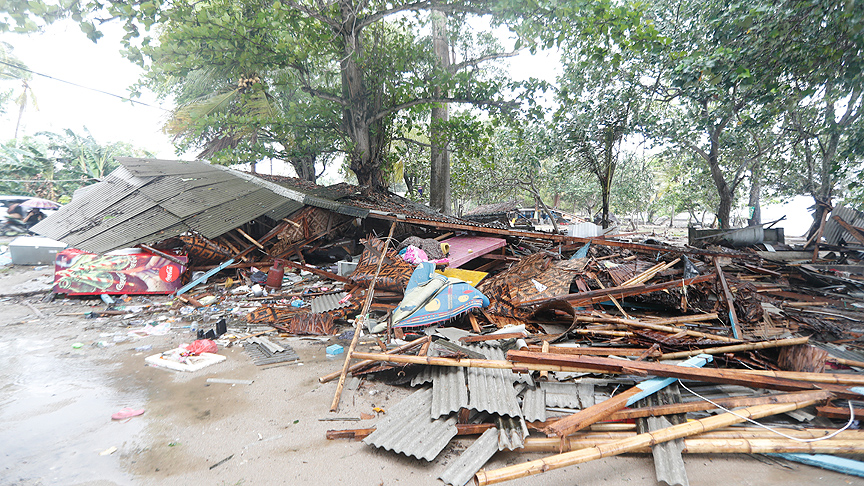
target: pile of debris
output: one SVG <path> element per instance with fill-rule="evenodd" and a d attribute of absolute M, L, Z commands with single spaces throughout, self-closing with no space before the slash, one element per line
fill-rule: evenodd
<path fill-rule="evenodd" d="M 484 224 L 441 215 L 398 196 L 373 193 L 345 184 L 325 188 L 291 178 L 255 176 L 202 163 L 123 158 L 122 167 L 34 229 L 41 234 L 97 255 L 132 246 L 178 265 L 184 287 L 173 290 L 175 308 L 200 312 L 210 306 L 232 302 L 230 316 L 243 322 L 249 338 L 269 332 L 296 335 L 351 336 L 342 371 L 319 378 L 322 383 L 339 379 L 332 409 L 337 410 L 347 374 L 415 387 L 416 391 L 377 420 L 376 428 L 329 431 L 328 438 L 355 438 L 370 446 L 432 462 L 456 436 L 479 435 L 440 478 L 450 485 L 491 484 L 622 453 L 653 452 L 660 482 L 687 484 L 681 453 L 775 453 L 787 458 L 864 476 L 863 464 L 835 456 L 864 452 L 855 417 L 864 383 L 862 350 L 864 214 L 839 207 L 802 252 L 777 241 L 740 248 L 665 244 L 641 233 L 589 239 L 512 229 L 501 223 Z M 548 457 L 494 470 L 481 469 L 497 451 L 549 452 Z M 271 363 L 293 352 L 264 338 L 246 342 L 257 363 Z M 112 279 L 120 269 L 92 262 L 76 275 L 92 293 L 112 293 L 98 278 L 84 278 L 85 269 Z M 361 333 L 376 336 L 382 352 L 358 352 L 355 346 Z M 772 416 L 769 426 L 751 423 Z"/>

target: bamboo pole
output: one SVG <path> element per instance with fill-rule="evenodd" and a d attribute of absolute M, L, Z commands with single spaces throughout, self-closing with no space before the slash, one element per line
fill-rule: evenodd
<path fill-rule="evenodd" d="M 780 438 L 778 434 L 760 427 L 745 427 L 734 426 L 730 427 L 724 427 L 693 436 L 694 438 L 707 439 L 755 439 Z M 604 431 L 584 430 L 567 437 L 576 440 L 601 440 L 608 441 L 634 437 L 636 435 L 635 431 Z M 838 431 L 835 429 L 799 429 L 780 427 L 776 427 L 772 429 L 786 435 L 800 439 L 809 439 L 822 438 Z M 864 431 L 858 430 L 845 430 L 832 437 L 832 439 L 843 440 L 859 440 L 864 441 Z M 560 443 L 560 438 L 545 438 L 551 441 Z M 606 424 L 595 424 L 595 426 Z"/>
<path fill-rule="evenodd" d="M 688 315 L 676 317 L 653 319 L 648 323 L 652 324 L 667 325 L 673 324 L 686 323 L 700 322 L 714 320 L 720 317 L 715 313 L 708 313 L 704 314 L 700 314 Z"/>
<path fill-rule="evenodd" d="M 357 345 L 362 327 L 372 302 L 376 282 L 379 275 L 396 225 L 396 221 L 392 221 L 387 239 L 385 240 L 383 250 L 380 256 L 375 275 L 369 287 L 361 313 L 355 321 L 355 327 L 353 339 L 346 356 L 340 375 L 336 391 L 330 409 L 331 413 L 337 411 L 345 381 L 353 354 Z"/>
<path fill-rule="evenodd" d="M 658 273 L 672 267 L 680 261 L 680 257 L 668 263 L 662 263 L 657 265 L 637 276 L 623 283 L 621 286 L 630 286 L 642 284 L 653 277 Z"/>
<path fill-rule="evenodd" d="M 590 373 L 595 373 L 596 370 L 577 368 L 568 366 L 537 364 L 517 364 L 504 360 L 494 360 L 462 358 L 463 359 L 423 356 L 401 355 L 389 355 L 382 353 L 364 353 L 356 352 L 353 357 L 361 359 L 397 363 L 446 366 L 473 368 L 500 369 L 509 370 L 516 372 L 541 371 L 566 371 Z"/>
<path fill-rule="evenodd" d="M 814 442 L 799 442 L 791 439 L 775 438 L 712 438 L 708 439 L 696 437 L 683 439 L 684 445 L 682 452 L 693 454 L 724 453 L 810 453 L 833 454 L 864 454 L 864 440 L 839 440 L 831 439 Z M 553 438 L 525 438 L 524 447 L 518 450 L 525 453 L 559 452 L 562 445 L 562 440 Z M 599 439 L 584 439 L 564 438 L 563 443 L 563 452 L 572 451 L 609 444 L 612 441 Z M 629 451 L 631 453 L 651 453 L 651 447 L 647 446 Z"/>
<path fill-rule="evenodd" d="M 582 355 L 592 355 L 607 356 L 611 355 L 622 356 L 639 356 L 651 349 L 648 348 L 628 348 L 606 347 L 579 347 L 557 346 L 549 346 L 547 351 L 540 346 L 534 345 L 528 345 L 528 351 L 537 352 L 548 352 L 557 354 Z M 659 350 L 658 352 L 649 353 L 649 356 L 660 356 Z"/>
<path fill-rule="evenodd" d="M 680 328 L 649 323 L 633 320 L 609 317 L 583 316 L 576 316 L 576 320 L 580 322 L 610 323 L 619 324 L 632 327 L 643 328 L 676 334 L 682 332 L 690 336 L 726 342 L 733 342 L 737 343 L 741 340 L 718 335 L 704 333 Z"/>
<path fill-rule="evenodd" d="M 830 384 L 845 385 L 864 385 L 864 375 L 856 373 L 831 373 L 801 372 L 762 370 L 735 370 L 741 373 L 781 378 L 798 381 L 806 382 Z"/>
<path fill-rule="evenodd" d="M 237 230 L 242 236 L 248 240 L 254 245 L 260 249 L 265 251 L 265 248 L 260 243 L 245 232 L 241 229 L 240 228 L 236 228 L 236 232 Z"/>
<path fill-rule="evenodd" d="M 796 338 L 766 341 L 728 346 L 701 349 L 663 354 L 657 359 L 662 360 L 679 359 L 701 354 L 720 354 L 762 349 L 805 344 L 809 341 L 809 337 Z"/>
<path fill-rule="evenodd" d="M 385 354 L 397 354 L 411 349 L 431 340 L 431 336 L 424 336 L 423 338 L 417 339 L 406 344 L 387 351 Z M 375 363 L 377 361 L 367 360 L 356 363 L 351 366 L 348 371 L 351 372 L 358 370 Z M 341 371 L 337 371 L 317 378 L 320 383 L 326 383 L 340 376 Z"/>
<path fill-rule="evenodd" d="M 671 440 L 688 437 L 703 432 L 745 421 L 744 417 L 754 419 L 791 411 L 818 403 L 830 397 L 830 393 L 824 392 L 821 398 L 816 398 L 790 403 L 763 405 L 737 410 L 735 414 L 727 413 L 677 425 L 659 430 L 637 435 L 631 438 L 614 441 L 594 447 L 568 452 L 537 460 L 489 471 L 481 470 L 475 476 L 475 484 L 481 486 L 516 479 L 598 459 L 618 455 Z"/>

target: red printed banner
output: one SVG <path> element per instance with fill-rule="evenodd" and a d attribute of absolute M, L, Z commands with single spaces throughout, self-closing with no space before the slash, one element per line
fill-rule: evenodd
<path fill-rule="evenodd" d="M 75 249 L 68 249 L 58 253 L 55 262 L 54 292 L 72 295 L 87 295 L 110 294 L 114 295 L 159 294 L 173 293 L 182 286 L 180 276 L 187 268 L 163 257 L 137 249 L 120 250 L 103 255 L 94 254 Z M 188 259 L 184 255 L 175 257 L 185 263 Z"/>

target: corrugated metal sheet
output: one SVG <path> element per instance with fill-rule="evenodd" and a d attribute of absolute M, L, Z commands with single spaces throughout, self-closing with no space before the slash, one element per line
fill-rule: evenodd
<path fill-rule="evenodd" d="M 35 232 L 67 243 L 71 246 L 93 252 L 100 253 L 140 243 L 156 241 L 194 230 L 208 238 L 213 238 L 266 214 L 278 220 L 301 208 L 306 195 L 228 168 L 197 161 L 192 162 L 123 158 L 117 160 L 123 165 L 92 188 L 82 192 L 69 204 L 34 228 Z"/>
<path fill-rule="evenodd" d="M 488 461 L 498 450 L 498 432 L 496 428 L 492 428 L 487 430 L 468 447 L 439 477 L 442 481 L 453 486 L 463 486 L 469 482 L 473 477 Z"/>
<path fill-rule="evenodd" d="M 515 417 L 522 415 L 513 384 L 517 377 L 512 371 L 499 369 L 468 368 L 469 408 L 480 411 Z M 487 359 L 498 360 L 504 360 L 504 353 L 500 349 L 471 346 L 472 350 L 484 354 Z"/>
<path fill-rule="evenodd" d="M 542 382 L 539 386 L 545 391 L 546 399 L 546 405 L 550 407 L 560 407 L 578 409 L 583 409 L 594 405 L 594 384 L 572 383 Z"/>
<path fill-rule="evenodd" d="M 524 447 L 524 440 L 529 434 L 527 425 L 522 417 L 502 417 L 498 416 L 496 421 L 498 432 L 498 446 L 499 450 L 516 450 Z"/>
<path fill-rule="evenodd" d="M 431 383 L 437 373 L 437 366 L 423 366 L 419 372 L 412 378 L 411 382 L 411 386 L 414 387 L 422 385 L 426 383 Z M 427 352 L 427 356 L 434 356 L 432 355 Z M 432 349 L 430 346 L 430 352 Z"/>
<path fill-rule="evenodd" d="M 457 433 L 456 424 L 457 420 L 455 416 L 433 420 L 428 416 L 432 401 L 432 388 L 425 388 L 417 391 L 407 398 L 392 407 L 387 413 L 376 425 L 376 430 L 362 441 L 369 445 L 429 461 L 433 460 Z"/>
<path fill-rule="evenodd" d="M 312 299 L 310 303 L 312 313 L 323 313 L 349 306 L 351 302 L 347 301 L 340 304 L 339 302 L 348 295 L 345 291 L 337 293 L 324 295 Z"/>
<path fill-rule="evenodd" d="M 841 238 L 846 242 L 855 246 L 861 245 L 852 235 L 836 222 L 830 216 L 838 216 L 849 225 L 859 227 L 864 227 L 864 213 L 841 205 L 838 205 L 833 209 L 825 225 L 823 236 L 828 243 L 834 245 L 838 245 Z"/>
<path fill-rule="evenodd" d="M 460 367 L 436 366 L 433 381 L 433 386 L 432 403 L 430 409 L 430 418 L 435 419 L 468 407 L 469 399 L 469 391 L 466 384 L 465 369 Z"/>
<path fill-rule="evenodd" d="M 523 394 L 522 403 L 522 412 L 524 419 L 530 422 L 546 420 L 546 394 L 542 387 L 538 386 L 534 387 L 528 387 Z"/>

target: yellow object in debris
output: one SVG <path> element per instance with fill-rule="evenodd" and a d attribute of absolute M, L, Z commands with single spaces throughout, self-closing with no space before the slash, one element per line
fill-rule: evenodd
<path fill-rule="evenodd" d="M 469 270 L 445 268 L 445 270 L 436 272 L 451 278 L 455 278 L 466 282 L 475 287 L 488 275 L 488 273 Z"/>
<path fill-rule="evenodd" d="M 450 246 L 449 243 L 443 242 L 441 243 L 440 244 L 441 250 L 443 254 L 443 255 L 447 256 L 448 255 L 450 250 Z"/>
<path fill-rule="evenodd" d="M 382 408 L 378 407 L 373 407 L 374 408 L 372 410 L 377 414 L 381 413 L 382 414 L 387 412 Z"/>

